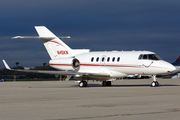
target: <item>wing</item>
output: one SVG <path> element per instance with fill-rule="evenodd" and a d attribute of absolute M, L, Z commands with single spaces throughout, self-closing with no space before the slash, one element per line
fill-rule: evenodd
<path fill-rule="evenodd" d="M 11 69 L 8 65 L 5 60 L 3 60 L 4 66 L 5 64 L 6 69 L 14 71 L 26 72 L 37 73 L 51 74 L 60 75 L 69 75 L 79 77 L 84 77 L 97 78 L 110 77 L 110 75 L 106 73 L 94 73 L 80 72 L 74 72 L 60 71 L 53 71 L 39 70 L 27 70 L 15 69 Z"/>

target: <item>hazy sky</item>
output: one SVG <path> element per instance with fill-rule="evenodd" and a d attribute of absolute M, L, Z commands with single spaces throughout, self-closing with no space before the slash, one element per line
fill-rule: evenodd
<path fill-rule="evenodd" d="M 43 45 L 41 40 L 27 39 L 12 39 L 10 38 L 18 35 L 27 36 L 37 36 L 34 26 L 40 25 L 45 26 L 58 36 L 65 36 L 70 35 L 72 39 L 65 39 L 64 42 L 73 49 L 79 49 L 83 48 L 87 49 L 91 49 L 91 51 L 101 51 L 122 50 L 126 51 L 137 50 L 146 50 L 155 52 L 163 59 L 169 62 L 174 62 L 180 54 L 180 0 L 24 0 L 0 0 L 0 59 L 5 59 L 11 68 L 15 66 L 15 62 L 20 62 L 19 66 L 29 67 L 40 66 L 49 62 L 50 58 Z M 0 68 L 4 67 L 3 63 L 0 61 Z"/>

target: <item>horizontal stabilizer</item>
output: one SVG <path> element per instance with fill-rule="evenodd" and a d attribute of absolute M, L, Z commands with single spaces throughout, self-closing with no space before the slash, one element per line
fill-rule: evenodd
<path fill-rule="evenodd" d="M 12 37 L 12 39 L 41 39 L 50 40 L 56 38 L 54 37 L 46 37 L 32 36 L 14 36 L 16 37 Z M 59 37 L 57 38 L 64 39 L 69 39 L 71 37 L 69 36 L 61 36 L 63 37 Z"/>

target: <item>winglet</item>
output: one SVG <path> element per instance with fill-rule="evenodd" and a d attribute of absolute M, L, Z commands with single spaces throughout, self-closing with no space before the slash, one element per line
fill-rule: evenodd
<path fill-rule="evenodd" d="M 2 60 L 6 68 L 6 69 L 11 70 L 11 69 L 8 65 L 5 60 Z"/>

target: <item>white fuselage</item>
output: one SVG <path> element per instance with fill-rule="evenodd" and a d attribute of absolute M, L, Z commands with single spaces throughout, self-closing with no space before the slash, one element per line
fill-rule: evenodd
<path fill-rule="evenodd" d="M 110 74 L 111 79 L 112 78 L 116 78 L 125 77 L 129 75 L 154 75 L 171 72 L 175 69 L 174 66 L 169 63 L 159 59 L 158 60 L 154 60 L 149 57 L 149 59 L 139 59 L 140 55 L 155 55 L 155 53 L 154 52 L 144 51 L 120 51 L 108 52 L 104 51 L 106 52 L 91 52 L 78 55 L 75 56 L 70 58 L 56 59 L 50 60 L 49 64 L 53 67 L 57 69 L 68 71 L 84 72 L 97 73 L 105 73 Z M 80 66 L 78 69 L 73 68 L 72 62 L 74 58 L 75 59 L 79 60 Z"/>

